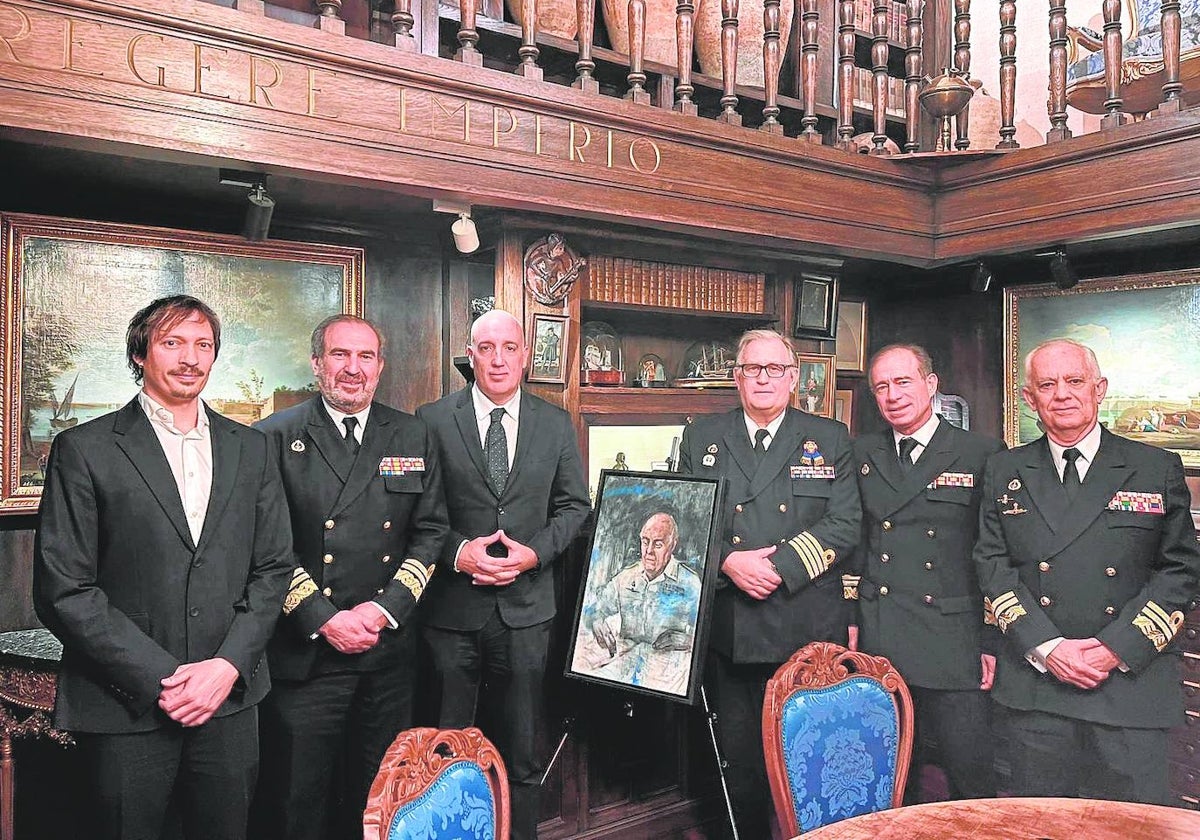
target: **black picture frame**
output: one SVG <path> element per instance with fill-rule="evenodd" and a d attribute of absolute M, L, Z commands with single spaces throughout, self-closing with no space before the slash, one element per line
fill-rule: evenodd
<path fill-rule="evenodd" d="M 603 469 L 595 502 L 595 524 L 580 585 L 565 673 L 567 677 L 681 703 L 694 704 L 698 701 L 719 563 L 719 547 L 724 480 L 654 472 L 628 472 Z M 665 564 L 650 584 L 646 582 L 640 538 L 661 539 L 669 531 L 662 518 L 665 513 L 675 522 L 677 537 L 673 548 L 661 547 L 657 558 Z M 646 621 L 645 598 L 654 596 L 659 607 L 651 624 Z M 607 639 L 596 628 L 600 623 L 607 627 Z"/>
<path fill-rule="evenodd" d="M 804 272 L 800 275 L 795 284 L 793 335 L 797 337 L 821 340 L 832 340 L 836 338 L 839 291 L 839 279 L 836 275 Z"/>

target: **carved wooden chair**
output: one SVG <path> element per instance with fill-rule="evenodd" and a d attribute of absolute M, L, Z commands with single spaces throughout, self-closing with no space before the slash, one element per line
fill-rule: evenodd
<path fill-rule="evenodd" d="M 911 758 L 913 735 L 913 713 L 910 693 L 903 679 L 886 658 L 852 651 L 831 642 L 812 642 L 795 653 L 767 683 L 763 713 L 763 738 L 767 773 L 781 836 L 790 837 L 848 817 L 901 806 Z"/>
<path fill-rule="evenodd" d="M 1165 77 L 1161 28 L 1162 0 L 1122 0 L 1121 19 L 1129 24 L 1128 35 L 1123 41 L 1120 80 L 1124 111 L 1140 115 L 1156 108 L 1162 99 L 1162 87 Z M 1087 113 L 1105 114 L 1104 102 L 1107 96 L 1104 73 L 1103 35 L 1086 27 L 1068 27 L 1067 99 L 1069 105 Z M 1181 0 L 1180 80 L 1183 85 L 1181 97 L 1185 106 L 1200 103 L 1200 0 Z"/>
<path fill-rule="evenodd" d="M 387 751 L 371 787 L 363 817 L 363 840 L 508 840 L 510 831 L 510 807 L 507 775 L 498 751 L 478 728 L 460 729 L 414 728 L 401 732 Z"/>

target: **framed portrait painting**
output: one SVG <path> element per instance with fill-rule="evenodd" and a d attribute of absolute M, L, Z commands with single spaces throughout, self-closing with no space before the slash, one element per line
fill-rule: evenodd
<path fill-rule="evenodd" d="M 565 672 L 567 676 L 633 692 L 690 704 L 698 700 L 708 628 L 718 569 L 719 533 L 723 479 L 699 478 L 677 475 L 603 470 L 596 502 L 596 523 L 581 584 Z"/>
<path fill-rule="evenodd" d="M 527 380 L 533 383 L 565 384 L 566 378 L 565 360 L 568 343 L 569 317 L 538 313 L 533 316 L 532 334 L 529 344 L 531 351 L 531 360 Z"/>
<path fill-rule="evenodd" d="M 865 373 L 866 364 L 867 306 L 866 301 L 847 300 L 843 299 L 838 302 L 838 322 L 836 335 L 835 350 L 838 371 L 857 374 Z"/>
<path fill-rule="evenodd" d="M 32 513 L 38 509 L 48 453 L 55 434 L 121 407 L 138 392 L 126 363 L 124 333 L 131 316 L 154 299 L 175 294 L 191 294 L 211 306 L 222 320 L 221 350 L 203 394 L 209 407 L 246 425 L 312 396 L 315 386 L 309 358 L 310 331 L 325 317 L 339 313 L 362 314 L 364 256 L 362 249 L 289 242 L 250 242 L 240 237 L 5 213 L 0 218 L 4 258 L 0 268 L 2 376 L 0 391 L 0 513 Z"/>
<path fill-rule="evenodd" d="M 853 389 L 837 389 L 835 393 L 835 406 L 833 419 L 843 423 L 852 433 L 854 430 L 854 399 L 855 393 Z"/>
<path fill-rule="evenodd" d="M 827 354 L 796 353 L 798 371 L 797 386 L 793 398 L 793 406 L 808 413 L 832 419 L 835 415 L 835 356 Z"/>
<path fill-rule="evenodd" d="M 1068 291 L 1048 284 L 1005 288 L 1005 438 L 1010 447 L 1031 441 L 1042 435 L 1037 415 L 1022 399 L 1024 357 L 1041 342 L 1056 338 L 1071 338 L 1091 348 L 1108 383 L 1107 394 L 1099 409 L 1099 420 L 1110 432 L 1177 452 L 1191 472 L 1200 469 L 1200 391 L 1196 373 L 1200 368 L 1200 270 L 1191 270 L 1082 281 Z"/>
<path fill-rule="evenodd" d="M 796 284 L 795 305 L 795 316 L 792 334 L 798 337 L 816 339 L 834 339 L 837 327 L 838 295 L 838 279 L 835 275 L 812 274 L 806 273 L 801 275 Z"/>

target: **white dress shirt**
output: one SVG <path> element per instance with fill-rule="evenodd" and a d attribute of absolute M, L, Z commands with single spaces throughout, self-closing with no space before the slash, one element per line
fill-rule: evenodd
<path fill-rule="evenodd" d="M 755 447 L 755 436 L 758 429 L 763 428 L 767 430 L 768 434 L 764 441 L 764 449 L 768 449 L 777 433 L 787 413 L 785 408 L 777 417 L 772 420 L 764 427 L 759 426 L 749 415 L 744 413 L 744 420 L 751 447 Z"/>
<path fill-rule="evenodd" d="M 502 405 L 494 403 L 481 392 L 477 384 L 472 389 L 472 398 L 480 439 L 480 446 L 486 451 L 486 436 L 491 423 L 491 413 L 494 409 L 504 407 L 505 413 L 500 421 L 505 432 L 507 449 L 508 464 L 510 471 L 515 459 L 516 444 L 519 424 L 520 397 L 521 393 L 519 389 L 510 400 Z"/>
<path fill-rule="evenodd" d="M 344 437 L 345 431 L 343 422 L 346 417 L 354 416 L 358 421 L 354 430 L 355 439 L 361 446 L 365 428 L 371 408 L 370 403 L 362 410 L 353 414 L 348 414 L 340 411 L 332 406 L 323 398 L 322 403 L 327 413 L 333 421 L 336 429 L 340 435 Z"/>
<path fill-rule="evenodd" d="M 917 442 L 910 455 L 911 462 L 915 463 L 929 444 L 939 425 L 940 417 L 934 413 L 925 423 L 912 434 L 904 435 L 893 429 L 893 435 L 894 451 L 899 455 L 899 444 L 901 439 L 907 437 Z"/>
<path fill-rule="evenodd" d="M 159 404 L 143 390 L 138 395 L 139 403 L 146 414 L 165 455 L 173 475 L 194 544 L 198 544 L 203 528 L 210 497 L 213 475 L 213 458 L 209 423 L 203 403 L 197 400 L 197 422 L 195 427 L 186 433 L 179 430 L 175 425 L 173 413 Z"/>

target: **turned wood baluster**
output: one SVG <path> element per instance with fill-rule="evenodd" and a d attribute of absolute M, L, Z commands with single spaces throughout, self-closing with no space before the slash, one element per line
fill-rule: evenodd
<path fill-rule="evenodd" d="M 341 16 L 342 0 L 314 0 L 318 13 L 314 27 L 321 31 L 339 35 L 345 35 L 345 21 Z"/>
<path fill-rule="evenodd" d="M 735 92 L 736 80 L 738 37 L 738 18 L 739 4 L 738 0 L 721 0 L 722 17 L 721 26 L 721 51 L 723 94 L 720 100 L 723 110 L 717 119 L 731 125 L 742 125 L 741 115 L 735 110 L 739 100 Z"/>
<path fill-rule="evenodd" d="M 819 13 L 818 8 L 818 0 L 802 0 L 801 33 L 801 76 L 803 117 L 801 121 L 801 136 L 804 140 L 818 144 L 822 142 L 822 136 L 816 129 L 818 122 L 816 107 Z"/>
<path fill-rule="evenodd" d="M 907 0 L 906 8 L 905 95 L 906 123 L 906 142 L 903 150 L 910 153 L 919 151 L 920 147 L 918 134 L 920 122 L 919 95 L 924 78 L 923 61 L 923 0 Z"/>
<path fill-rule="evenodd" d="M 1056 142 L 1070 138 L 1073 134 L 1067 125 L 1066 96 L 1067 56 L 1068 37 L 1067 33 L 1066 0 L 1049 0 L 1049 85 L 1048 112 L 1051 126 L 1046 135 L 1047 143 Z"/>
<path fill-rule="evenodd" d="M 1121 0 L 1103 0 L 1102 9 L 1104 22 L 1103 33 L 1103 49 L 1105 68 L 1106 99 L 1104 103 L 1106 114 L 1101 120 L 1101 128 L 1106 129 L 1120 127 L 1124 122 L 1124 116 L 1121 111 L 1123 103 L 1120 86 L 1123 57 L 1122 36 L 1120 22 Z"/>
<path fill-rule="evenodd" d="M 455 56 L 456 60 L 468 65 L 483 66 L 483 55 L 475 48 L 480 38 L 475 26 L 479 0 L 459 0 L 460 18 L 460 24 L 457 36 L 460 46 Z"/>
<path fill-rule="evenodd" d="M 873 146 L 868 154 L 875 155 L 886 155 L 886 109 L 888 101 L 888 46 L 887 39 L 888 31 L 887 20 L 891 0 L 874 0 L 872 20 L 872 43 L 871 50 L 873 83 L 872 107 L 874 131 L 872 138 Z"/>
<path fill-rule="evenodd" d="M 342 0 L 315 0 L 319 15 L 327 17 L 340 17 L 340 13 L 342 5 Z"/>
<path fill-rule="evenodd" d="M 391 19 L 395 32 L 394 39 L 396 47 L 406 51 L 417 51 L 417 45 L 412 30 L 415 20 L 411 10 L 411 0 L 395 0 L 394 10 Z"/>
<path fill-rule="evenodd" d="M 1180 0 L 1163 0 L 1161 9 L 1162 13 L 1161 26 L 1165 81 L 1162 88 L 1163 101 L 1153 114 L 1164 114 L 1179 111 L 1182 105 L 1181 98 L 1182 84 L 1180 80 L 1181 22 Z"/>
<path fill-rule="evenodd" d="M 646 11 L 645 0 L 629 0 L 627 15 L 629 36 L 629 50 L 630 70 L 626 78 L 630 87 L 624 98 L 638 104 L 651 104 L 651 97 L 644 87 L 647 77 L 643 69 Z"/>
<path fill-rule="evenodd" d="M 536 20 L 537 0 L 522 0 L 522 43 L 518 50 L 518 55 L 521 60 L 514 73 L 527 78 L 539 80 L 543 79 L 543 72 L 536 62 L 540 52 L 539 48 L 536 43 Z"/>
<path fill-rule="evenodd" d="M 971 61 L 970 44 L 971 25 L 970 20 L 970 0 L 954 0 L 955 17 L 954 22 L 954 66 L 964 79 L 968 79 Z M 955 149 L 962 150 L 969 148 L 969 116 L 970 100 L 956 116 L 956 132 Z"/>
<path fill-rule="evenodd" d="M 685 114 L 695 115 L 699 112 L 696 103 L 691 99 L 694 89 L 691 79 L 694 38 L 694 28 L 693 23 L 694 5 L 692 0 L 679 0 L 676 10 L 677 61 L 678 81 L 675 88 L 676 100 L 673 109 Z"/>
<path fill-rule="evenodd" d="M 593 74 L 596 65 L 592 57 L 592 44 L 594 36 L 594 22 L 595 0 L 577 0 L 576 4 L 578 28 L 577 40 L 579 48 L 579 58 L 575 65 L 578 76 L 572 86 L 589 93 L 599 93 L 599 85 Z"/>
<path fill-rule="evenodd" d="M 999 37 L 1000 57 L 1000 82 L 1001 124 L 999 132 L 1001 138 L 996 147 L 1000 149 L 1019 148 L 1019 144 L 1015 139 L 1015 129 L 1014 114 L 1016 75 L 1016 0 L 1001 0 L 999 11 L 1000 21 Z"/>
<path fill-rule="evenodd" d="M 769 133 L 782 134 L 784 129 L 778 121 L 780 110 L 778 103 L 778 89 L 781 60 L 780 43 L 780 0 L 764 0 L 763 20 L 764 24 L 763 58 L 764 72 L 764 94 L 763 123 L 759 129 Z"/>
<path fill-rule="evenodd" d="M 836 147 L 845 151 L 852 151 L 851 140 L 854 134 L 853 119 L 853 97 L 855 85 L 854 47 L 855 43 L 854 25 L 855 15 L 855 0 L 840 0 L 839 9 L 838 44 L 839 53 L 838 58 L 838 118 Z"/>

